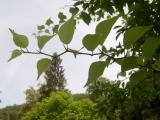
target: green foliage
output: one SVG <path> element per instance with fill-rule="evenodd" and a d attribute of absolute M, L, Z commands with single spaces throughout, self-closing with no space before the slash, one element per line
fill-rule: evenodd
<path fill-rule="evenodd" d="M 132 57 L 123 58 L 122 61 L 123 61 L 121 65 L 121 71 L 124 72 L 129 70 L 132 69 L 139 67 L 137 61 L 137 57 L 130 56 Z"/>
<path fill-rule="evenodd" d="M 37 26 L 38 31 L 39 30 L 41 30 L 45 29 L 45 26 L 44 25 L 41 25 Z"/>
<path fill-rule="evenodd" d="M 10 106 L 0 109 L 0 120 L 20 120 L 20 113 L 23 106 L 24 105 L 12 105 L 14 106 Z"/>
<path fill-rule="evenodd" d="M 89 73 L 87 85 L 91 83 L 94 83 L 98 78 L 100 76 L 103 74 L 104 70 L 107 65 L 108 64 L 104 61 L 100 61 L 92 63 L 89 69 Z"/>
<path fill-rule="evenodd" d="M 17 50 L 13 50 L 12 53 L 12 54 L 9 60 L 8 61 L 8 62 L 11 61 L 11 60 L 16 58 L 22 54 L 21 51 L 16 49 Z"/>
<path fill-rule="evenodd" d="M 77 0 L 73 5 L 70 10 L 72 17 L 68 20 L 64 20 L 68 18 L 62 13 L 59 14 L 60 22 L 55 27 L 52 33 L 58 34 L 60 39 L 64 45 L 65 51 L 64 51 L 58 55 L 62 55 L 67 52 L 72 53 L 76 56 L 80 54 L 88 55 L 93 56 L 99 56 L 100 60 L 96 62 L 91 64 L 88 77 L 87 86 L 94 85 L 93 92 L 97 93 L 98 110 L 103 119 L 112 120 L 148 120 L 159 119 L 160 93 L 160 85 L 159 81 L 160 71 L 160 47 L 159 42 L 160 30 L 160 26 L 159 22 L 160 16 L 159 8 L 160 4 L 159 0 L 123 0 L 119 1 L 115 0 Z M 76 25 L 81 19 L 88 25 L 93 21 L 100 22 L 97 26 L 94 34 L 87 34 L 83 39 L 83 49 L 84 47 L 88 50 L 86 52 L 79 50 L 70 49 L 68 45 L 72 40 Z M 96 83 L 98 79 L 103 73 L 104 69 L 113 63 L 117 63 L 122 67 L 120 72 L 125 79 L 129 78 L 129 82 L 126 85 L 118 81 L 116 82 L 104 82 Z M 115 27 L 117 31 L 116 36 L 117 43 L 115 47 L 108 48 L 103 45 L 112 27 L 118 18 L 117 16 L 121 16 L 122 24 Z M 16 45 L 23 48 L 27 47 L 26 37 L 18 34 L 11 30 L 13 35 L 13 39 Z M 123 42 L 119 42 L 118 39 L 120 35 L 124 35 Z M 35 54 L 42 54 L 52 57 L 54 56 L 41 52 L 35 52 Z M 22 53 L 31 53 L 23 49 L 22 49 Z M 46 63 L 48 64 L 43 67 L 43 63 L 41 68 L 47 68 L 49 62 Z M 40 119 L 49 119 L 44 116 Z M 49 27 L 45 35 L 48 35 Z M 40 71 L 39 76 L 44 70 L 44 69 Z M 98 53 L 94 51 L 97 47 Z M 37 29 L 42 29 L 42 26 Z M 98 47 L 101 45 L 102 49 Z M 102 58 L 105 61 L 101 61 Z M 22 41 L 19 39 L 22 38 Z"/>
<path fill-rule="evenodd" d="M 60 23 L 63 22 L 65 22 L 63 21 L 67 18 L 66 17 L 61 11 L 58 15 L 59 20 L 60 18 Z"/>
<path fill-rule="evenodd" d="M 104 119 L 109 120 L 149 120 L 147 119 L 152 120 L 151 118 L 153 117 L 157 120 L 159 115 L 157 114 L 159 106 L 155 106 L 155 104 L 157 105 L 159 104 L 158 100 L 156 103 L 155 98 L 155 91 L 153 87 L 154 86 L 149 83 L 149 81 L 144 81 L 146 75 L 145 71 L 139 71 L 132 76 L 131 77 L 131 81 L 126 84 L 119 81 L 113 81 L 111 82 L 104 78 L 101 78 L 97 80 L 97 82 L 89 86 L 88 91 L 90 94 L 91 99 L 96 103 L 97 103 L 96 106 L 98 114 Z"/>
<path fill-rule="evenodd" d="M 79 9 L 76 7 L 71 7 L 69 10 L 69 11 L 72 15 L 76 15 L 78 13 Z"/>
<path fill-rule="evenodd" d="M 37 64 L 38 75 L 37 80 L 43 72 L 46 71 L 46 70 L 51 63 L 51 60 L 46 58 L 42 59 L 37 62 Z"/>
<path fill-rule="evenodd" d="M 53 22 L 50 17 L 49 20 L 48 18 L 45 24 L 49 26 L 54 23 Z"/>
<path fill-rule="evenodd" d="M 144 56 L 148 58 L 151 57 L 152 57 L 160 43 L 160 42 L 159 38 L 150 38 L 146 39 L 142 49 Z"/>
<path fill-rule="evenodd" d="M 88 26 L 91 20 L 91 16 L 85 12 L 81 12 L 81 15 L 80 16 L 84 22 L 85 22 Z"/>
<path fill-rule="evenodd" d="M 100 78 L 95 82 L 97 83 L 90 84 L 88 87 L 88 91 L 90 95 L 90 98 L 96 103 L 96 110 L 99 115 L 102 119 L 111 120 L 152 120 L 153 117 L 156 120 L 160 119 L 159 118 L 159 106 L 160 102 L 159 101 L 156 97 L 159 92 L 155 86 L 159 86 L 159 83 L 150 83 L 151 78 L 147 78 L 149 74 L 150 73 L 144 70 L 140 70 L 142 71 L 138 71 L 131 75 L 130 80 L 126 85 L 125 83 L 118 81 L 110 81 L 104 78 Z M 154 77 L 158 80 L 160 78 Z"/>
<path fill-rule="evenodd" d="M 119 120 L 119 116 L 118 109 L 120 107 L 121 103 L 125 97 L 125 90 L 123 88 L 119 88 L 120 82 L 118 81 L 112 81 L 112 82 L 105 78 L 101 77 L 94 83 L 89 85 L 88 90 L 88 91 L 90 95 L 91 100 L 98 104 L 96 104 L 96 110 L 98 114 L 101 118 L 101 119 L 112 120 Z"/>
<path fill-rule="evenodd" d="M 113 26 L 119 17 L 119 16 L 115 17 L 114 17 L 110 19 L 105 20 L 99 23 L 96 28 L 96 34 L 99 34 L 100 35 L 100 39 L 99 43 L 102 45 L 104 42 L 106 38 L 109 34 Z"/>
<path fill-rule="evenodd" d="M 94 51 L 97 46 L 99 45 L 99 38 L 100 38 L 99 34 L 90 34 L 86 35 L 83 39 L 83 44 L 86 49 L 90 51 Z"/>
<path fill-rule="evenodd" d="M 91 101 L 87 99 L 78 101 L 74 101 L 72 97 L 69 93 L 62 92 L 58 91 L 60 92 L 55 92 L 53 95 L 48 98 L 45 99 L 41 102 L 37 103 L 35 107 L 29 112 L 26 115 L 24 119 L 27 120 L 54 120 L 81 120 L 79 119 L 88 120 L 98 120 L 98 119 L 95 114 L 92 116 L 93 109 L 94 105 Z"/>
<path fill-rule="evenodd" d="M 89 95 L 86 93 L 76 93 L 78 94 L 73 94 L 73 97 L 75 101 L 78 100 L 89 99 Z"/>
<path fill-rule="evenodd" d="M 72 40 L 75 28 L 75 22 L 73 17 L 71 18 L 62 25 L 59 30 L 58 34 L 61 41 L 65 44 L 69 44 L 71 41 Z"/>
<path fill-rule="evenodd" d="M 111 30 L 112 27 L 116 21 L 117 21 L 118 17 L 115 17 L 107 20 L 105 20 L 103 21 L 98 24 L 95 31 L 95 34 L 90 34 L 86 35 L 83 39 L 83 44 L 86 49 L 90 51 L 94 51 L 96 47 L 97 49 L 98 45 L 102 45 L 104 42 L 106 38 L 109 34 Z"/>
<path fill-rule="evenodd" d="M 13 36 L 13 40 L 16 46 L 23 48 L 27 48 L 29 43 L 28 42 L 28 38 L 24 35 L 19 34 L 14 31 L 15 30 L 9 29 Z"/>
<path fill-rule="evenodd" d="M 131 48 L 131 47 L 133 44 L 135 42 L 143 36 L 147 31 L 151 29 L 151 27 L 149 26 L 145 26 L 141 27 L 143 26 L 137 26 L 139 27 L 134 27 L 126 31 L 124 35 L 124 47 L 127 49 Z"/>
<path fill-rule="evenodd" d="M 45 35 L 43 36 L 37 36 L 38 44 L 38 46 L 41 50 L 44 46 L 53 36 Z"/>

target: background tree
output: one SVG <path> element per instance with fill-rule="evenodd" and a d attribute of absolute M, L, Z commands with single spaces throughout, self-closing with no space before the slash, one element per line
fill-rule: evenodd
<path fill-rule="evenodd" d="M 21 107 L 22 109 L 23 105 L 12 105 L 14 106 L 9 106 L 2 109 L 0 109 L 0 120 L 20 120 L 19 117 L 21 111 Z"/>
<path fill-rule="evenodd" d="M 62 91 L 58 91 L 54 93 L 49 97 L 44 99 L 43 100 L 43 101 L 36 104 L 36 106 L 29 112 L 28 112 L 24 118 L 26 120 L 31 120 L 35 119 L 42 120 L 79 120 L 99 120 L 99 119 L 94 113 L 93 115 L 94 109 L 94 103 L 88 99 L 78 100 L 80 101 L 74 101 L 72 95 L 69 93 L 67 93 Z"/>
<path fill-rule="evenodd" d="M 25 114 L 29 111 L 30 111 L 33 106 L 38 102 L 40 95 L 39 96 L 39 91 L 32 87 L 30 87 L 25 91 L 26 99 L 26 103 L 22 104 L 21 106 L 20 104 L 21 108 L 19 109 L 19 113 L 17 119 L 18 120 L 24 120 L 22 119 Z"/>
<path fill-rule="evenodd" d="M 39 91 L 34 89 L 35 88 L 31 87 L 27 89 L 25 93 L 26 95 L 26 102 L 29 104 L 35 104 L 38 100 L 40 96 Z"/>
<path fill-rule="evenodd" d="M 134 105 L 129 107 L 128 101 L 125 99 L 127 98 L 126 94 L 127 92 L 123 85 L 122 85 L 120 81 L 111 81 L 105 78 L 100 77 L 95 83 L 89 85 L 87 90 L 89 94 L 90 98 L 96 105 L 96 107 L 95 107 L 98 114 L 101 118 L 103 120 L 124 120 L 126 119 L 130 120 L 132 119 L 126 117 L 131 115 L 126 114 L 122 113 L 124 112 L 123 109 L 127 109 L 129 112 L 130 107 L 132 108 Z"/>
<path fill-rule="evenodd" d="M 73 94 L 74 101 L 75 100 L 80 100 L 85 99 L 89 99 L 89 95 L 86 93 L 76 93 L 78 94 Z"/>
<path fill-rule="evenodd" d="M 44 79 L 45 77 L 45 83 L 41 84 L 39 90 L 38 90 L 40 95 L 40 99 L 47 97 L 49 97 L 52 92 L 55 91 L 64 90 L 66 85 L 66 79 L 65 79 L 63 66 L 61 66 L 62 59 L 59 58 L 61 57 L 57 57 L 57 58 L 52 60 L 52 62 L 47 69 L 45 73 Z M 53 56 L 57 56 L 57 55 L 55 52 Z"/>

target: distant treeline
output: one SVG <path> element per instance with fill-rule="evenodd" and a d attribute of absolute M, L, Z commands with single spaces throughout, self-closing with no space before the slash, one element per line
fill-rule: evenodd
<path fill-rule="evenodd" d="M 22 109 L 24 105 L 23 104 L 21 105 L 16 105 L 10 106 L 0 109 L 0 120 L 21 120 L 19 118 L 21 113 L 21 109 Z"/>

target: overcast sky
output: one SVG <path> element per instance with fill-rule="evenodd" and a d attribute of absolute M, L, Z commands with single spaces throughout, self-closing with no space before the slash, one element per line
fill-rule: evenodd
<path fill-rule="evenodd" d="M 39 83 L 43 81 L 43 75 L 37 82 L 36 77 L 37 77 L 36 62 L 39 58 L 43 58 L 45 56 L 25 55 L 20 57 L 8 63 L 7 61 L 9 58 L 12 50 L 16 48 L 12 40 L 12 37 L 8 29 L 8 28 L 12 28 L 17 32 L 28 36 L 31 42 L 29 48 L 32 49 L 37 49 L 36 41 L 32 35 L 36 30 L 36 26 L 44 23 L 50 16 L 53 20 L 57 21 L 57 15 L 59 11 L 67 11 L 66 5 L 70 5 L 72 1 L 68 0 L 0 0 L 0 67 L 1 65 L 0 73 L 0 89 L 2 92 L 0 95 L 0 99 L 3 101 L 0 103 L 0 107 L 16 104 L 20 104 L 25 102 L 25 96 L 24 91 L 30 86 L 36 87 Z M 98 59 L 86 56 L 79 56 L 75 59 L 73 55 L 69 54 L 65 54 L 67 55 L 62 56 L 63 61 L 63 65 L 65 69 L 65 75 L 67 79 L 67 87 L 74 93 L 86 92 L 83 87 L 86 83 L 88 72 L 89 67 L 92 62 Z M 72 42 L 70 46 L 73 48 L 80 48 L 82 45 L 82 39 L 86 33 L 93 33 L 96 24 L 89 25 L 89 27 L 82 22 L 77 28 L 77 29 Z M 59 53 L 62 49 L 62 46 L 60 42 L 58 37 L 55 37 L 55 39 L 47 44 L 44 51 L 51 53 L 58 51 Z M 116 79 L 116 74 L 119 70 L 119 66 L 118 68 L 117 65 L 113 65 L 113 66 L 105 70 L 104 76 L 113 80 Z M 109 47 L 109 46 L 114 44 L 114 42 L 109 40 L 111 39 L 113 40 L 115 33 L 112 33 L 105 44 Z"/>

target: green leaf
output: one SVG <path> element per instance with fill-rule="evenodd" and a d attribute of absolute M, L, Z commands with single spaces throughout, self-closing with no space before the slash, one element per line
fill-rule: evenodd
<path fill-rule="evenodd" d="M 70 19 L 63 24 L 60 28 L 58 32 L 59 37 L 61 41 L 65 44 L 69 44 L 71 41 L 72 40 L 75 28 L 75 22 L 73 18 Z"/>
<path fill-rule="evenodd" d="M 74 3 L 74 6 L 78 6 L 83 4 L 85 2 L 83 1 L 78 1 Z"/>
<path fill-rule="evenodd" d="M 9 60 L 8 61 L 8 62 L 12 60 L 13 59 L 14 59 L 22 54 L 21 51 L 16 49 L 17 50 L 13 50 L 12 53 L 12 54 Z"/>
<path fill-rule="evenodd" d="M 91 20 L 91 19 L 90 15 L 85 12 L 81 12 L 81 15 L 80 16 L 87 25 L 89 25 L 89 24 Z"/>
<path fill-rule="evenodd" d="M 152 63 L 152 66 L 155 70 L 160 71 L 160 61 L 156 61 L 153 65 Z"/>
<path fill-rule="evenodd" d="M 86 84 L 86 85 L 90 85 L 88 84 L 95 82 L 103 73 L 107 65 L 106 62 L 102 61 L 100 61 L 92 63 L 89 69 L 89 73 L 88 80 Z"/>
<path fill-rule="evenodd" d="M 125 77 L 126 76 L 126 72 L 120 72 L 117 74 L 117 78 L 119 78 L 121 75 L 121 77 Z"/>
<path fill-rule="evenodd" d="M 55 25 L 52 30 L 54 34 L 55 33 L 59 33 L 58 32 L 59 25 Z"/>
<path fill-rule="evenodd" d="M 78 53 L 78 51 L 73 49 L 69 49 L 73 54 L 75 58 L 77 57 Z"/>
<path fill-rule="evenodd" d="M 43 32 L 50 34 L 50 33 L 49 29 L 47 29 Z"/>
<path fill-rule="evenodd" d="M 44 45 L 54 36 L 43 35 L 45 36 L 37 36 L 38 44 L 38 46 L 41 50 L 44 46 Z"/>
<path fill-rule="evenodd" d="M 83 39 L 83 41 L 82 41 L 85 48 L 90 51 L 94 51 L 95 49 L 99 44 L 99 37 L 100 39 L 99 35 L 95 34 L 90 34 L 86 35 Z"/>
<path fill-rule="evenodd" d="M 131 48 L 132 44 L 142 37 L 147 31 L 151 29 L 151 26 L 137 26 L 139 27 L 134 27 L 126 31 L 124 35 L 124 41 L 123 39 L 124 45 L 124 47 L 127 49 Z"/>
<path fill-rule="evenodd" d="M 90 34 L 86 35 L 83 39 L 83 44 L 87 50 L 92 51 L 94 51 L 97 46 L 101 44 L 101 46 L 104 42 L 106 38 L 110 32 L 111 29 L 114 24 L 118 18 L 119 17 L 114 17 L 114 18 L 100 22 L 97 26 L 96 29 L 96 34 Z"/>
<path fill-rule="evenodd" d="M 37 26 L 38 30 L 42 30 L 46 28 L 45 27 L 44 25 L 39 25 L 41 26 Z"/>
<path fill-rule="evenodd" d="M 13 36 L 13 40 L 16 46 L 23 48 L 27 48 L 29 43 L 28 42 L 28 38 L 24 35 L 19 34 L 14 31 L 15 30 L 9 29 Z"/>
<path fill-rule="evenodd" d="M 47 58 L 44 58 L 42 59 L 37 62 L 37 65 L 38 75 L 37 79 L 39 79 L 40 75 L 47 70 L 48 66 L 51 64 L 51 60 Z"/>
<path fill-rule="evenodd" d="M 105 20 L 99 23 L 96 28 L 96 34 L 99 34 L 101 38 L 100 40 L 100 44 L 103 44 L 106 38 L 109 34 L 112 28 L 116 21 L 117 21 L 118 17 L 113 17 L 113 18 Z"/>
<path fill-rule="evenodd" d="M 60 21 L 64 21 L 65 18 L 66 20 L 66 16 L 61 12 L 59 12 L 58 17 L 60 20 Z"/>
<path fill-rule="evenodd" d="M 142 57 L 138 57 L 137 59 L 137 63 L 140 65 L 144 65 L 144 58 Z"/>
<path fill-rule="evenodd" d="M 45 24 L 49 26 L 54 23 L 53 22 L 50 17 L 49 20 L 48 18 Z"/>
<path fill-rule="evenodd" d="M 132 74 L 130 78 L 130 82 L 131 84 L 129 85 L 133 85 L 133 86 L 137 84 L 137 82 L 138 84 L 140 80 L 144 79 L 145 75 L 146 75 L 146 71 L 145 70 L 142 70 L 138 71 Z"/>
<path fill-rule="evenodd" d="M 144 56 L 148 58 L 148 57 L 152 57 L 152 56 L 156 50 L 160 43 L 160 39 L 158 38 L 150 38 L 146 39 L 142 49 Z"/>
<path fill-rule="evenodd" d="M 111 59 L 109 56 L 106 60 L 106 64 L 108 67 L 109 63 L 110 65 Z"/>
<path fill-rule="evenodd" d="M 124 58 L 118 58 L 120 59 L 116 59 L 115 62 L 120 65 L 122 65 Z"/>
<path fill-rule="evenodd" d="M 107 53 L 107 50 L 105 46 L 102 46 L 102 51 L 105 53 Z"/>
<path fill-rule="evenodd" d="M 71 7 L 69 10 L 69 11 L 72 15 L 76 15 L 78 13 L 79 9 L 76 7 Z"/>
<path fill-rule="evenodd" d="M 121 66 L 121 71 L 123 72 L 127 71 L 131 69 L 137 68 L 138 67 L 137 58 L 137 57 L 130 56 L 132 57 L 123 58 L 123 60 Z"/>

